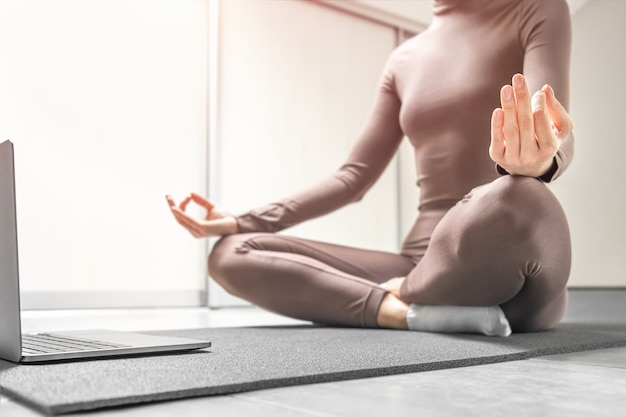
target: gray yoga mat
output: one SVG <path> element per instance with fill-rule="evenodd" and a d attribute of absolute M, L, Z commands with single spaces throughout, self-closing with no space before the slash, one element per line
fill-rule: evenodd
<path fill-rule="evenodd" d="M 565 323 L 552 331 L 528 334 L 515 334 L 507 338 L 493 338 L 481 336 L 432 334 L 402 331 L 305 326 L 198 329 L 150 333 L 175 335 L 212 340 L 212 348 L 193 353 L 35 365 L 15 365 L 0 360 L 0 384 L 3 393 L 49 414 L 58 414 L 116 406 L 199 396 L 217 395 L 300 384 L 305 384 L 433 370 L 515 360 L 545 355 L 620 346 L 626 346 L 626 324 Z"/>

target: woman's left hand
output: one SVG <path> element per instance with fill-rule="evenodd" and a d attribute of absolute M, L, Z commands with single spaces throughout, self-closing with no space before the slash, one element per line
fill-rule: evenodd
<path fill-rule="evenodd" d="M 569 134 L 573 128 L 573 122 L 569 114 L 556 98 L 553 90 L 550 86 L 546 85 L 531 98 L 524 75 L 516 74 L 512 80 L 512 85 L 507 85 L 501 88 L 501 101 L 502 107 L 494 110 L 491 121 L 491 145 L 489 151 L 491 159 L 512 175 L 521 175 L 535 177 L 540 177 L 548 172 L 552 168 L 553 160 L 563 141 Z"/>

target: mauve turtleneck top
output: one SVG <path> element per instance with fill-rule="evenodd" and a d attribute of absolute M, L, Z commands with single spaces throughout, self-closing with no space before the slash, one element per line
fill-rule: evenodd
<path fill-rule="evenodd" d="M 434 19 L 426 30 L 397 47 L 386 63 L 372 110 L 345 163 L 331 176 L 292 196 L 237 216 L 240 232 L 276 232 L 306 220 L 326 214 L 361 198 L 380 176 L 396 152 L 403 137 L 407 137 L 413 146 L 420 190 L 419 215 L 413 228 L 406 237 L 402 252 L 418 260 L 427 246 L 430 233 L 444 213 L 474 187 L 491 181 L 500 176 L 488 154 L 490 139 L 490 119 L 493 109 L 500 106 L 499 91 L 517 72 L 525 75 L 532 93 L 546 84 L 552 85 L 558 99 L 567 107 L 569 100 L 569 73 L 571 42 L 571 22 L 566 0 L 433 0 Z M 573 156 L 573 139 L 571 135 L 563 143 L 555 158 L 553 169 L 543 180 L 550 181 L 558 177 L 568 166 Z"/>

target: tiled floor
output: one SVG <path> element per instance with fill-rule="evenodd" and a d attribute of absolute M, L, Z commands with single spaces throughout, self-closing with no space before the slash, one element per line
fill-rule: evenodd
<path fill-rule="evenodd" d="M 327 416 L 534 416 L 623 416 L 626 409 L 626 347 L 577 353 L 495 364 L 375 378 L 282 388 L 224 396 L 184 400 L 73 415 L 95 417 L 178 416 Z M 25 331 L 55 328 L 61 330 L 114 327 L 118 329 L 137 330 L 268 324 L 289 324 L 295 321 L 257 310 L 241 308 L 237 309 L 210 311 L 203 309 L 159 309 L 28 312 L 24 314 Z M 32 417 L 40 414 L 0 395 L 0 417 Z M 612 318 L 616 321 L 626 321 L 626 317 Z"/>

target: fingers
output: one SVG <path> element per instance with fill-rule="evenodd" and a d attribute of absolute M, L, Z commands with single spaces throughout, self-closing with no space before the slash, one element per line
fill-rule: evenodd
<path fill-rule="evenodd" d="M 546 96 L 547 107 L 549 115 L 556 130 L 557 137 L 562 140 L 565 139 L 574 128 L 573 120 L 567 111 L 556 97 L 553 89 L 546 84 L 542 89 Z"/>
<path fill-rule="evenodd" d="M 502 107 L 494 110 L 491 120 L 491 142 L 489 152 L 492 159 L 508 172 L 515 175 L 540 176 L 545 173 L 560 145 L 554 131 L 551 107 L 563 125 L 563 129 L 567 129 L 571 120 L 548 86 L 531 96 L 528 89 L 528 84 L 524 76 L 520 74 L 515 74 L 512 79 L 512 85 L 503 86 L 500 93 Z M 569 132 L 564 132 L 566 137 Z"/>
<path fill-rule="evenodd" d="M 202 225 L 194 219 L 178 209 L 176 207 L 173 211 L 174 216 L 179 224 L 189 231 L 195 238 L 204 237 L 203 232 Z"/>
<path fill-rule="evenodd" d="M 186 211 L 187 206 L 190 201 L 191 201 L 191 197 L 186 197 L 186 198 L 182 200 L 179 206 L 180 208 L 183 212 Z"/>
<path fill-rule="evenodd" d="M 534 123 L 529 90 L 524 76 L 520 74 L 515 74 L 512 79 L 512 85 L 506 85 L 501 90 L 501 101 L 504 112 L 504 124 L 503 129 L 506 140 L 507 152 L 508 156 L 515 157 L 536 149 L 537 145 L 535 140 Z"/>
<path fill-rule="evenodd" d="M 535 137 L 533 114 L 531 107 L 530 93 L 524 76 L 520 74 L 515 74 L 512 79 L 512 83 L 515 96 L 515 102 L 517 113 L 517 124 L 519 129 L 520 141 L 520 154 L 525 155 L 537 148 Z"/>
<path fill-rule="evenodd" d="M 534 121 L 536 138 L 539 150 L 542 156 L 546 158 L 551 158 L 558 149 L 559 145 L 553 131 L 551 119 L 547 109 L 546 99 L 546 95 L 544 91 L 540 90 L 533 95 L 532 102 L 533 115 Z"/>
<path fill-rule="evenodd" d="M 200 195 L 192 192 L 192 193 L 181 201 L 179 207 L 182 211 L 186 211 L 188 204 L 193 201 L 202 207 L 207 209 L 209 211 L 214 208 L 214 204 Z M 171 207 L 176 205 L 172 197 L 166 194 L 166 198 L 170 207 Z"/>
<path fill-rule="evenodd" d="M 191 199 L 190 197 L 185 198 L 181 203 L 179 207 L 174 200 L 170 195 L 166 195 L 166 201 L 167 201 L 171 211 L 175 218 L 177 222 L 191 233 L 194 237 L 198 238 L 203 236 L 202 225 L 196 220 L 185 213 L 185 210 L 187 205 Z"/>
<path fill-rule="evenodd" d="M 170 207 L 172 212 L 177 222 L 191 233 L 194 237 L 198 238 L 204 236 L 203 231 L 203 225 L 195 219 L 185 213 L 185 212 L 175 205 Z"/>
<path fill-rule="evenodd" d="M 519 155 L 520 151 L 520 134 L 517 119 L 517 111 L 515 103 L 514 92 L 513 88 L 508 84 L 501 89 L 501 101 L 504 119 L 503 130 L 504 137 L 506 138 L 506 152 L 510 155 Z"/>
<path fill-rule="evenodd" d="M 215 207 L 215 205 L 208 200 L 202 196 L 196 193 L 192 192 L 190 196 L 191 199 L 197 204 L 205 208 L 209 211 Z"/>
<path fill-rule="evenodd" d="M 190 200 L 190 198 L 189 197 L 184 199 L 181 203 L 179 207 L 177 207 L 177 206 L 174 200 L 170 195 L 166 195 L 166 201 L 167 201 L 170 208 L 170 209 L 179 208 L 181 211 L 185 211 L 186 207 Z"/>
<path fill-rule="evenodd" d="M 512 174 L 538 177 L 544 174 L 552 165 L 554 156 L 559 150 L 561 143 L 569 134 L 573 128 L 573 122 L 567 111 L 556 98 L 553 89 L 547 85 L 531 97 L 528 88 L 528 84 L 524 76 L 520 74 L 515 74 L 512 79 L 512 85 L 505 85 L 500 92 L 500 98 L 502 107 L 494 110 L 491 120 L 491 142 L 489 150 L 490 157 L 503 168 Z"/>
<path fill-rule="evenodd" d="M 498 108 L 493 111 L 491 122 L 491 144 L 489 150 L 490 157 L 495 162 L 500 164 L 504 161 L 502 159 L 505 152 L 505 139 L 503 131 L 504 121 L 504 110 Z"/>
<path fill-rule="evenodd" d="M 176 206 L 176 204 L 172 197 L 170 195 L 166 195 L 165 197 L 167 202 L 170 207 L 170 208 Z"/>

